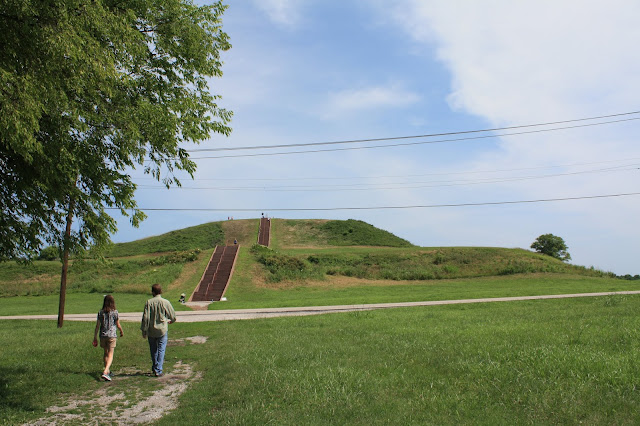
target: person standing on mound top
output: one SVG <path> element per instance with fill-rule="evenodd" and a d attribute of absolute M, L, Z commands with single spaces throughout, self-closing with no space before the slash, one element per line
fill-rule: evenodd
<path fill-rule="evenodd" d="M 114 297 L 111 295 L 105 295 L 103 302 L 103 306 L 97 316 L 97 321 L 94 333 L 93 346 L 97 347 L 98 343 L 97 336 L 100 331 L 100 345 L 104 350 L 104 369 L 101 377 L 108 382 L 112 380 L 110 369 L 112 363 L 116 344 L 117 336 L 116 327 L 120 332 L 120 337 L 123 337 L 123 330 L 120 324 L 117 310 L 116 309 Z"/>
<path fill-rule="evenodd" d="M 162 291 L 160 284 L 153 284 L 152 291 L 153 298 L 147 300 L 143 313 L 141 325 L 142 337 L 148 339 L 152 363 L 152 370 L 155 376 L 160 377 L 163 375 L 163 365 L 168 336 L 168 324 L 172 324 L 176 321 L 176 317 L 174 309 L 169 301 L 161 297 Z"/>

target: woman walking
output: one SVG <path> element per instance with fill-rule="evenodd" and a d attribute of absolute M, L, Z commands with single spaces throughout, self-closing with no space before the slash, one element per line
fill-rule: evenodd
<path fill-rule="evenodd" d="M 99 331 L 100 335 L 100 345 L 104 350 L 104 369 L 101 377 L 107 381 L 112 381 L 110 369 L 113 359 L 117 336 L 116 327 L 120 332 L 120 337 L 123 337 L 123 330 L 120 324 L 118 316 L 118 311 L 116 310 L 115 301 L 112 295 L 105 295 L 102 308 L 98 314 L 94 334 L 93 347 L 97 346 L 98 342 L 97 337 Z"/>

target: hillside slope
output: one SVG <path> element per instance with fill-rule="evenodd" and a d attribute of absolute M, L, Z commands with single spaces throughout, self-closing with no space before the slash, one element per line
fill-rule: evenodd
<path fill-rule="evenodd" d="M 355 220 L 300 220 L 272 219 L 272 248 L 256 246 L 259 219 L 207 223 L 132 242 L 115 244 L 109 253 L 106 262 L 88 259 L 73 260 L 69 273 L 68 291 L 72 293 L 114 293 L 146 294 L 151 283 L 160 283 L 170 294 L 194 291 L 215 245 L 232 244 L 235 238 L 243 248 L 231 286 L 251 292 L 264 285 L 272 289 L 324 285 L 338 281 L 343 285 L 388 282 L 428 282 L 433 280 L 549 273 L 589 277 L 611 276 L 600 271 L 564 263 L 553 258 L 521 249 L 466 247 L 425 248 L 412 246 L 409 242 L 364 222 Z M 56 261 L 37 261 L 30 265 L 19 265 L 11 262 L 0 264 L 0 297 L 56 294 L 59 286 L 60 263 Z"/>
<path fill-rule="evenodd" d="M 386 231 L 359 220 L 309 220 L 275 219 L 272 222 L 272 243 L 274 248 L 286 248 L 350 246 L 399 247 L 414 247 L 411 243 Z"/>
<path fill-rule="evenodd" d="M 398 248 L 370 247 L 316 248 L 276 250 L 255 246 L 251 250 L 254 260 L 262 265 L 261 278 L 267 282 L 274 283 L 293 281 L 325 280 L 334 277 L 345 277 L 366 280 L 421 281 L 513 275 L 519 274 L 548 273 L 580 275 L 595 277 L 609 275 L 599 271 L 565 263 L 554 258 L 522 249 L 514 249 L 482 247 Z"/>
<path fill-rule="evenodd" d="M 211 248 L 224 243 L 224 232 L 220 222 L 212 222 L 173 231 L 160 235 L 123 243 L 116 243 L 107 253 L 107 257 L 123 257 L 141 255 L 145 254 L 198 249 L 202 250 Z"/>
<path fill-rule="evenodd" d="M 392 234 L 359 220 L 300 220 L 272 219 L 272 239 L 281 247 L 365 246 L 412 247 L 411 243 Z M 231 245 L 236 239 L 240 245 L 251 245 L 256 243 L 259 224 L 258 218 L 257 219 L 231 220 L 219 222 L 211 222 L 166 233 L 130 242 L 115 244 L 107 253 L 107 257 L 122 257 L 158 253 L 199 249 L 204 250 L 220 245 Z"/>

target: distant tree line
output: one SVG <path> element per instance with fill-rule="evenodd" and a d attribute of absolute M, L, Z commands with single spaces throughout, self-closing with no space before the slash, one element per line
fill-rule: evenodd
<path fill-rule="evenodd" d="M 636 274 L 636 275 L 625 274 L 627 275 L 617 275 L 617 278 L 627 280 L 640 280 L 640 275 Z"/>

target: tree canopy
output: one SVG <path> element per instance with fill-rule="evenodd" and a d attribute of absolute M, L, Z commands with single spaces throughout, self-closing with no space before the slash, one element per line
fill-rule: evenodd
<path fill-rule="evenodd" d="M 209 92 L 208 78 L 222 76 L 220 53 L 231 48 L 227 34 L 222 30 L 221 17 L 226 7 L 220 2 L 200 7 L 187 0 L 0 0 L 0 253 L 0 259 L 32 259 L 45 243 L 76 249 L 105 244 L 116 229 L 116 222 L 107 211 L 114 208 L 130 218 L 135 227 L 144 217 L 134 198 L 135 186 L 128 174 L 132 168 L 141 167 L 168 187 L 180 183 L 174 176 L 174 170 L 182 170 L 192 175 L 196 166 L 182 146 L 185 142 L 200 142 L 215 134 L 229 135 L 231 112 L 217 105 L 218 96 Z M 65 227 L 74 218 L 73 231 L 65 238 Z"/>
<path fill-rule="evenodd" d="M 563 261 L 567 261 L 571 259 L 571 257 L 567 250 L 569 249 L 562 238 L 551 234 L 542 234 L 532 243 L 531 248 L 542 254 L 548 255 Z"/>

